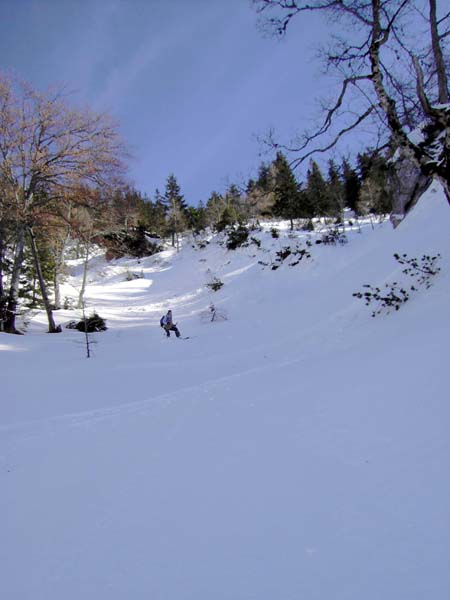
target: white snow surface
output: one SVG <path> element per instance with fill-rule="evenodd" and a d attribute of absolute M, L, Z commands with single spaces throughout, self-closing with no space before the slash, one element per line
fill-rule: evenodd
<path fill-rule="evenodd" d="M 66 329 L 59 335 L 47 335 L 44 314 L 34 314 L 25 336 L 0 335 L 1 392 L 0 415 L 0 590 L 4 600 L 447 600 L 450 596 L 450 371 L 449 366 L 450 210 L 439 188 L 431 188 L 396 231 L 386 222 L 350 232 L 348 245 L 338 246 L 311 245 L 311 258 L 292 268 L 285 262 L 276 272 L 260 264 L 288 243 L 305 245 L 307 234 L 290 239 L 286 228 L 276 240 L 268 230 L 252 234 L 263 243 L 229 252 L 214 236 L 203 250 L 186 240 L 179 254 L 170 249 L 141 261 L 126 259 L 106 263 L 101 255 L 92 259 L 86 296 L 88 308 L 107 318 L 108 331 L 94 335 L 93 357 L 86 359 L 82 333 Z M 396 312 L 371 318 L 371 309 L 351 295 L 365 284 L 380 285 L 401 279 L 401 268 L 392 257 L 395 251 L 413 257 L 441 253 L 440 271 L 429 290 L 423 288 Z M 185 339 L 165 338 L 158 320 L 170 307 Z M 62 295 L 76 297 L 82 270 L 75 263 Z M 207 317 L 211 301 L 228 319 L 212 323 Z M 78 311 L 57 311 L 55 317 L 61 324 L 79 315 Z M 225 285 L 215 293 L 204 286 L 216 275 Z M 144 274 L 144 278 L 126 281 L 128 271 Z"/>

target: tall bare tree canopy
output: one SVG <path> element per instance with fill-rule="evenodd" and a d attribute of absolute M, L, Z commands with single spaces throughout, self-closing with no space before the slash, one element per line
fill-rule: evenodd
<path fill-rule="evenodd" d="M 323 120 L 311 131 L 305 132 L 292 145 L 278 146 L 294 153 L 294 166 L 299 164 L 314 153 L 327 151 L 334 147 L 344 135 L 375 119 L 384 142 L 389 141 L 416 165 L 424 177 L 440 180 L 450 203 L 450 111 L 448 81 L 449 65 L 450 13 L 442 1 L 440 7 L 436 0 L 252 0 L 264 26 L 275 35 L 284 35 L 294 20 L 305 19 L 312 13 L 322 13 L 330 28 L 330 44 L 323 54 L 327 69 L 340 79 L 340 86 L 335 98 L 324 110 Z M 420 124 L 420 135 L 410 133 Z"/>
<path fill-rule="evenodd" d="M 124 171 L 124 147 L 115 124 L 107 115 L 94 113 L 88 109 L 81 110 L 70 107 L 61 92 L 39 93 L 26 83 L 0 74 L 0 237 L 5 229 L 1 226 L 7 219 L 15 238 L 13 263 L 8 292 L 3 292 L 0 307 L 3 313 L 0 317 L 6 331 L 16 332 L 15 321 L 18 298 L 19 279 L 23 264 L 23 257 L 26 235 L 33 237 L 33 227 L 37 225 L 36 217 L 43 207 L 64 200 L 69 193 L 83 186 L 94 187 L 104 185 L 119 177 Z M 50 332 L 55 328 L 48 310 Z"/>

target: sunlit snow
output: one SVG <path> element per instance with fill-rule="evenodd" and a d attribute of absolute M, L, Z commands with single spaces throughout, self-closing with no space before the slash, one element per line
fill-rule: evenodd
<path fill-rule="evenodd" d="M 450 596 L 450 424 L 449 371 L 450 209 L 439 189 L 430 190 L 396 231 L 386 221 L 348 230 L 349 244 L 333 246 L 315 245 L 316 236 L 283 228 L 279 239 L 272 238 L 269 223 L 262 232 L 251 233 L 262 242 L 230 252 L 213 237 L 203 250 L 186 238 L 179 253 L 171 249 L 141 260 L 121 259 L 107 264 L 100 255 L 92 259 L 86 294 L 87 312 L 94 310 L 106 318 L 109 330 L 93 336 L 93 358 L 86 359 L 83 334 L 66 328 L 58 335 L 46 334 L 44 313 L 32 314 L 24 337 L 0 334 L 1 393 L 0 412 L 0 575 L 2 599 L 12 600 L 447 600 Z M 429 290 L 421 289 L 397 312 L 371 317 L 370 308 L 351 295 L 367 284 L 382 286 L 403 276 L 393 257 L 395 251 L 413 256 L 440 252 L 440 271 Z M 308 246 L 312 259 L 273 270 L 265 266 L 285 244 Z M 158 320 L 171 307 L 184 339 L 165 339 Z M 77 299 L 83 269 L 74 263 L 61 295 Z M 55 312 L 59 324 L 80 317 L 79 310 Z M 215 276 L 225 284 L 215 293 L 205 286 Z M 145 278 L 126 281 L 127 272 L 141 273 Z M 211 303 L 223 317 L 211 322 Z"/>

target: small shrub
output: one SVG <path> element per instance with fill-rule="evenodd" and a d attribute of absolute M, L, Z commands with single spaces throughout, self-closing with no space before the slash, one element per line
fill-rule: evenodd
<path fill-rule="evenodd" d="M 271 266 L 271 270 L 276 270 L 282 265 L 284 261 L 290 257 L 292 257 L 293 261 L 287 264 L 290 266 L 295 266 L 300 263 L 301 259 L 310 259 L 311 255 L 308 250 L 305 249 L 298 246 L 292 249 L 291 247 L 287 246 L 280 249 L 276 254 L 276 258 Z M 266 264 L 260 261 L 260 264 Z"/>
<path fill-rule="evenodd" d="M 440 268 L 436 266 L 441 256 L 440 253 L 434 256 L 424 255 L 420 259 L 414 258 L 408 258 L 406 254 L 400 255 L 396 253 L 394 257 L 400 265 L 406 265 L 402 272 L 406 276 L 414 278 L 415 282 L 411 285 L 401 285 L 397 282 L 389 283 L 385 284 L 383 291 L 379 287 L 375 287 L 368 284 L 364 285 L 365 291 L 352 293 L 354 297 L 365 300 L 366 307 L 376 302 L 376 306 L 372 312 L 372 318 L 384 312 L 390 313 L 390 309 L 399 310 L 400 306 L 405 303 L 410 299 L 410 294 L 418 291 L 418 286 L 424 286 L 428 290 L 431 286 L 431 278 L 440 272 Z"/>
<path fill-rule="evenodd" d="M 236 210 L 232 207 L 226 206 L 223 211 L 219 221 L 216 223 L 215 228 L 218 233 L 222 232 L 227 228 L 234 225 L 238 220 L 238 216 Z"/>
<path fill-rule="evenodd" d="M 128 270 L 126 271 L 126 275 L 125 277 L 126 281 L 131 281 L 137 279 L 142 279 L 144 278 L 144 274 L 142 269 L 140 273 L 134 272 L 132 272 Z"/>
<path fill-rule="evenodd" d="M 75 321 L 71 321 L 64 326 L 68 329 L 75 329 L 81 332 L 86 332 L 90 333 L 103 331 L 107 331 L 106 321 L 100 316 L 95 312 L 88 317 L 77 322 Z"/>
<path fill-rule="evenodd" d="M 368 306 L 373 302 L 379 303 L 372 313 L 372 318 L 386 309 L 388 313 L 390 309 L 399 310 L 401 305 L 409 300 L 409 294 L 407 290 L 398 286 L 397 282 L 394 283 L 385 285 L 385 290 L 383 293 L 380 288 L 371 286 L 367 284 L 363 286 L 367 291 L 353 293 L 353 296 L 365 301 L 366 306 Z"/>
<path fill-rule="evenodd" d="M 213 291 L 217 291 L 221 289 L 222 286 L 224 285 L 222 281 L 216 277 L 214 277 L 210 282 L 206 284 L 206 288 L 207 287 Z"/>
<path fill-rule="evenodd" d="M 333 245 L 337 245 L 338 243 L 341 245 L 348 243 L 347 235 L 341 231 L 337 228 L 333 228 L 335 229 L 331 229 L 322 235 L 321 239 L 316 240 L 316 244 Z"/>
<path fill-rule="evenodd" d="M 257 239 L 259 238 L 251 237 L 251 242 L 257 246 L 259 249 L 261 246 L 261 240 Z"/>
<path fill-rule="evenodd" d="M 277 229 L 273 227 L 270 231 L 271 233 L 272 238 L 278 239 L 279 237 L 279 233 L 278 229 Z"/>
<path fill-rule="evenodd" d="M 74 302 L 73 299 L 66 296 L 64 298 L 63 304 L 63 308 L 66 310 L 72 310 L 74 306 Z"/>
<path fill-rule="evenodd" d="M 228 250 L 234 250 L 239 247 L 243 246 L 248 240 L 249 232 L 245 226 L 241 225 L 235 229 L 234 229 L 229 232 L 228 237 L 226 244 Z"/>
<path fill-rule="evenodd" d="M 431 285 L 430 278 L 440 272 L 440 268 L 436 266 L 441 257 L 439 253 L 436 256 L 424 255 L 420 259 L 414 258 L 409 259 L 406 254 L 400 255 L 396 253 L 394 257 L 400 265 L 405 265 L 405 268 L 402 272 L 406 275 L 416 279 L 416 283 L 419 285 L 425 285 L 427 290 Z"/>
<path fill-rule="evenodd" d="M 283 261 L 287 258 L 292 254 L 292 251 L 290 247 L 286 246 L 287 247 L 283 247 L 280 251 L 276 252 L 276 254 L 277 258 L 281 261 Z"/>

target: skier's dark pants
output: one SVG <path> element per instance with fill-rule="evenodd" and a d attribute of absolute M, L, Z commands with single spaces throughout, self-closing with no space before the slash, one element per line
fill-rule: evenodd
<path fill-rule="evenodd" d="M 166 332 L 167 337 L 170 337 L 170 331 L 174 331 L 177 338 L 180 337 L 180 333 L 178 329 L 175 325 L 173 325 L 169 327 L 165 326 L 164 328 Z"/>

